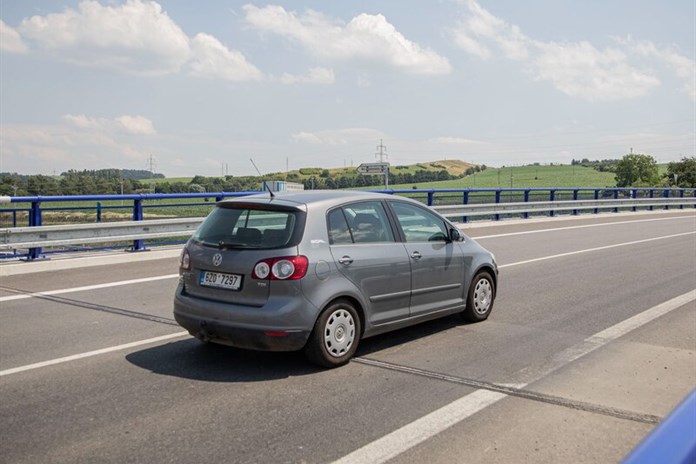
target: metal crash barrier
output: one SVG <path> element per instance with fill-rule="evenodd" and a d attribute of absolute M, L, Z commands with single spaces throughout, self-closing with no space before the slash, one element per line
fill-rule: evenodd
<path fill-rule="evenodd" d="M 0 228 L 0 257 L 21 257 L 31 261 L 43 256 L 42 248 L 130 242 L 129 251 L 145 251 L 145 240 L 175 238 L 180 241 L 192 234 L 215 203 L 226 198 L 252 195 L 263 192 L 218 192 L 214 193 L 23 197 L 0 197 L 0 203 L 20 204 L 13 209 L 0 209 L 0 213 L 10 214 L 12 227 Z M 426 204 L 454 222 L 467 222 L 473 218 L 489 218 L 497 220 L 506 217 L 552 216 L 563 213 L 577 215 L 582 211 L 597 213 L 601 211 L 627 211 L 696 208 L 696 189 L 648 188 L 525 188 L 501 189 L 481 188 L 469 189 L 385 190 L 378 192 L 407 196 Z M 43 218 L 49 214 L 69 213 L 78 210 L 85 216 L 94 214 L 95 223 L 44 225 Z M 145 211 L 180 208 L 178 212 L 169 216 L 180 216 L 182 207 L 199 209 L 189 215 L 199 217 L 171 217 L 160 219 L 146 218 Z M 120 210 L 121 217 L 130 217 L 129 221 L 102 222 L 105 211 Z M 28 219 L 28 226 L 17 227 L 19 214 Z M 204 200 L 205 203 L 182 203 L 181 199 L 192 201 Z"/>

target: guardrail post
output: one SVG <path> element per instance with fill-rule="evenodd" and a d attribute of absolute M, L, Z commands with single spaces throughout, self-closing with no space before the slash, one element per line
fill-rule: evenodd
<path fill-rule="evenodd" d="M 618 200 L 619 195 L 619 191 L 618 189 L 614 189 L 614 199 L 617 200 Z M 614 209 L 614 213 L 618 213 L 618 207 L 617 207 L 615 208 Z"/>
<path fill-rule="evenodd" d="M 97 223 L 101 223 L 102 221 L 102 206 L 101 202 L 97 202 L 96 205 L 96 221 Z"/>
<path fill-rule="evenodd" d="M 631 195 L 632 199 L 637 200 L 638 196 L 638 189 L 634 189 L 631 191 Z M 633 206 L 632 211 L 635 212 L 637 211 L 637 205 L 635 206 Z"/>
<path fill-rule="evenodd" d="M 574 189 L 573 192 L 573 199 L 574 201 L 578 201 L 579 191 L 578 189 Z M 572 214 L 574 215 L 578 215 L 578 210 L 576 209 L 574 209 Z"/>
<path fill-rule="evenodd" d="M 464 205 L 468 205 L 469 203 L 469 192 L 470 191 L 466 190 L 463 193 L 463 203 Z M 466 223 L 468 220 L 467 216 L 463 216 L 461 219 L 463 223 Z"/>
<path fill-rule="evenodd" d="M 142 221 L 144 216 L 143 211 L 142 199 L 135 199 L 133 209 L 133 221 Z M 145 250 L 144 244 L 144 240 L 139 239 L 133 241 L 132 250 L 130 251 L 141 251 Z"/>
<path fill-rule="evenodd" d="M 684 198 L 685 193 L 684 189 L 680 189 L 679 191 L 680 193 L 679 197 L 682 199 Z M 682 204 L 680 204 L 679 209 L 684 209 L 684 205 Z"/>
<path fill-rule="evenodd" d="M 529 188 L 524 191 L 524 202 L 527 203 L 529 202 L 530 192 Z M 530 213 L 527 212 L 523 213 L 523 218 L 527 219 L 528 217 L 529 219 L 529 214 Z"/>
<path fill-rule="evenodd" d="M 649 198 L 653 199 L 654 197 L 654 188 L 651 188 Z M 650 205 L 649 207 L 649 211 L 653 211 L 654 208 L 653 205 Z"/>
<path fill-rule="evenodd" d="M 669 188 L 665 188 L 663 192 L 663 197 L 667 199 L 668 198 L 670 197 L 670 190 Z M 665 210 L 669 210 L 669 204 L 666 204 L 664 208 Z"/>
<path fill-rule="evenodd" d="M 42 214 L 40 206 L 40 200 L 35 200 L 37 201 L 32 201 L 31 208 L 29 215 L 29 227 L 37 227 L 42 225 Z M 35 248 L 30 248 L 27 258 L 28 260 L 32 260 L 39 259 L 41 256 L 42 249 L 39 247 Z"/>
<path fill-rule="evenodd" d="M 500 203 L 501 197 L 501 189 L 497 189 L 495 195 L 495 203 L 498 204 Z M 495 214 L 494 218 L 495 218 L 496 221 L 500 220 L 500 214 Z"/>
<path fill-rule="evenodd" d="M 554 200 L 555 202 L 555 194 L 556 190 L 552 189 L 550 190 L 549 201 L 553 202 Z M 554 217 L 555 215 L 555 211 L 553 210 L 551 210 L 549 215 L 551 216 L 549 217 Z"/>
<path fill-rule="evenodd" d="M 599 189 L 595 189 L 594 192 L 594 200 L 599 200 L 599 194 L 600 190 Z M 594 214 L 598 214 L 599 213 L 599 209 L 597 208 L 594 209 Z"/>
<path fill-rule="evenodd" d="M 434 195 L 434 191 L 430 190 L 432 191 L 428 191 L 427 196 L 427 205 L 431 207 L 431 205 L 432 207 L 434 202 L 433 199 Z"/>

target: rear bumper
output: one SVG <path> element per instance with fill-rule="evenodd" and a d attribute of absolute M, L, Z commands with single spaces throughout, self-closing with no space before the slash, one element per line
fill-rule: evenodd
<path fill-rule="evenodd" d="M 247 349 L 267 351 L 300 351 L 305 345 L 313 328 L 314 321 L 318 312 L 312 305 L 301 297 L 284 301 L 282 305 L 275 307 L 251 308 L 232 305 L 187 296 L 182 290 L 181 286 L 177 289 L 174 301 L 174 316 L 176 321 L 192 335 L 202 340 Z"/>
<path fill-rule="evenodd" d="M 303 348 L 309 336 L 309 331 L 265 331 L 235 327 L 231 324 L 218 321 L 209 321 L 205 319 L 181 314 L 175 312 L 175 320 L 192 335 L 201 340 L 247 349 L 267 351 L 297 351 Z"/>

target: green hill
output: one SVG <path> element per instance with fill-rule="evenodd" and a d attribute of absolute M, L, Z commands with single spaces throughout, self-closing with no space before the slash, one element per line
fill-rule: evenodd
<path fill-rule="evenodd" d="M 612 187 L 616 185 L 613 172 L 600 172 L 592 168 L 580 166 L 558 165 L 530 165 L 496 168 L 489 168 L 484 171 L 460 179 L 430 183 L 390 185 L 392 189 L 411 189 L 415 185 L 417 189 L 438 188 L 508 188 L 513 187 L 517 188 L 568 187 Z"/>
<path fill-rule="evenodd" d="M 498 168 L 489 167 L 483 171 L 458 179 L 433 182 L 401 184 L 389 184 L 391 189 L 463 188 L 508 188 L 579 187 L 615 187 L 614 173 L 608 172 L 600 172 L 590 167 L 563 165 L 528 165 L 526 166 L 509 166 Z M 291 182 L 302 182 L 313 177 L 328 177 L 337 178 L 342 176 L 351 177 L 359 176 L 354 167 L 328 169 L 318 168 L 305 168 L 284 172 L 264 174 L 259 180 L 287 180 Z M 408 165 L 393 165 L 390 169 L 391 173 L 414 174 L 420 170 L 435 172 L 445 169 L 449 174 L 458 176 L 474 165 L 457 160 L 442 160 Z M 165 178 L 147 179 L 140 181 L 147 185 L 167 182 L 171 183 L 178 182 L 189 183 L 193 177 L 179 177 L 175 178 Z M 362 189 L 378 189 L 378 185 Z M 659 165 L 661 172 L 665 170 L 665 165 Z M 212 178 L 220 176 L 209 176 Z"/>

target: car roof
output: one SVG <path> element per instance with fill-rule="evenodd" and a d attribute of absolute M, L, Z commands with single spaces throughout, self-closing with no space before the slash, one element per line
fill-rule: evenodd
<path fill-rule="evenodd" d="M 238 204 L 256 204 L 269 206 L 273 204 L 278 204 L 286 207 L 327 208 L 353 201 L 392 199 L 409 200 L 403 197 L 396 197 L 392 195 L 366 191 L 336 190 L 307 190 L 309 191 L 285 192 L 274 192 L 274 197 L 271 197 L 269 193 L 262 193 L 233 199 L 223 200 L 217 204 L 221 206 L 232 206 Z"/>

